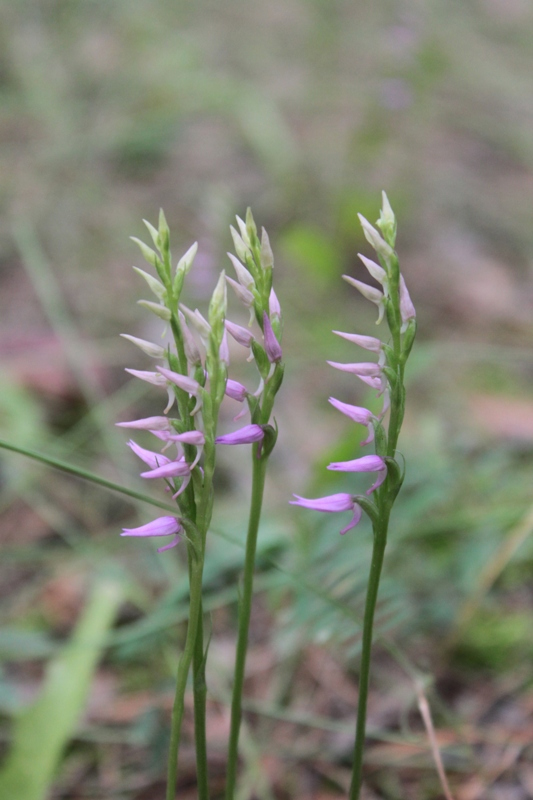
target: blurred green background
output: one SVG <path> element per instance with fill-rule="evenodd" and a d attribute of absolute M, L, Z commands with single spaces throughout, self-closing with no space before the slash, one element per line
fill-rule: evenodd
<path fill-rule="evenodd" d="M 155 221 L 161 205 L 171 226 L 175 260 L 197 239 L 200 250 L 186 290 L 189 305 L 204 307 L 231 246 L 228 225 L 249 206 L 269 232 L 276 259 L 275 280 L 285 319 L 286 378 L 276 412 L 281 434 L 272 462 L 261 541 L 247 690 L 249 715 L 244 739 L 242 799 L 342 797 L 348 785 L 362 608 L 372 534 L 366 524 L 339 540 L 339 520 L 287 506 L 291 492 L 311 496 L 345 490 L 354 484 L 324 471 L 329 460 L 356 457 L 362 434 L 328 406 L 328 396 L 363 405 L 374 402 L 361 384 L 327 367 L 325 360 L 357 360 L 353 346 L 331 334 L 332 329 L 374 334 L 375 310 L 339 278 L 344 272 L 365 280 L 357 251 L 370 255 L 356 219 L 360 211 L 374 223 L 385 188 L 399 219 L 398 253 L 419 319 L 419 338 L 410 362 L 407 415 L 400 448 L 408 463 L 408 477 L 394 515 L 380 599 L 370 708 L 366 798 L 429 800 L 443 796 L 416 701 L 421 674 L 455 800 L 526 800 L 533 795 L 532 583 L 533 373 L 533 6 L 526 0 L 374 0 L 273 0 L 269 3 L 150 0 L 0 0 L 0 276 L 0 437 L 80 465 L 132 488 L 143 488 L 115 420 L 160 412 L 160 397 L 126 377 L 124 366 L 146 369 L 146 359 L 117 335 L 125 331 L 151 340 L 159 328 L 136 303 L 144 289 L 130 265 L 144 266 L 129 235 L 144 236 L 143 217 Z M 7 800 L 106 798 L 153 800 L 162 796 L 169 707 L 187 600 L 185 565 L 179 552 L 159 556 L 149 544 L 119 539 L 121 525 L 143 523 L 152 511 L 108 492 L 0 450 L 0 609 L 0 746 L 7 757 L 0 779 Z M 211 613 L 210 722 L 213 797 L 223 783 L 235 617 L 247 501 L 249 453 L 220 452 L 219 496 L 206 576 L 206 604 Z M 186 730 L 180 798 L 195 798 L 191 719 Z M 250 383 L 250 368 L 236 351 L 231 376 Z M 54 687 L 51 666 L 60 663 L 70 678 Z M 95 646 L 75 644 L 84 623 Z M 229 426 L 236 411 L 230 400 L 222 423 Z M 242 321 L 233 297 L 230 318 Z"/>

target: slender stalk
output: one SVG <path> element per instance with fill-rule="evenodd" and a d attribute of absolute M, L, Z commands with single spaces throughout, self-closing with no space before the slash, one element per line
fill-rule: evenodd
<path fill-rule="evenodd" d="M 198 792 L 198 800 L 209 800 L 206 731 L 206 698 L 207 690 L 205 676 L 204 642 L 203 631 L 203 611 L 201 605 L 193 657 L 193 683 L 194 705 L 194 722 L 196 757 Z"/>
<path fill-rule="evenodd" d="M 189 618 L 184 649 L 178 665 L 175 695 L 171 720 L 171 735 L 169 748 L 168 769 L 166 800 L 175 800 L 179 749 L 181 729 L 184 711 L 184 698 L 188 675 L 193 658 L 198 637 L 198 631 L 201 621 L 203 560 L 195 554 L 193 546 L 189 544 L 188 553 L 191 566 L 190 597 Z"/>
<path fill-rule="evenodd" d="M 367 704 L 374 616 L 384 555 L 387 537 L 388 518 L 374 533 L 374 540 L 364 616 L 359 693 L 353 763 L 349 800 L 358 800 L 360 791 L 362 776 L 362 763 L 365 737 Z"/>
<path fill-rule="evenodd" d="M 227 768 L 226 791 L 226 800 L 233 800 L 235 791 L 238 753 L 239 736 L 242 713 L 242 697 L 252 600 L 256 548 L 263 496 L 268 457 L 257 457 L 257 445 L 253 450 L 253 468 L 251 501 L 246 546 L 242 595 L 239 610 L 238 631 L 231 712 L 231 721 Z"/>

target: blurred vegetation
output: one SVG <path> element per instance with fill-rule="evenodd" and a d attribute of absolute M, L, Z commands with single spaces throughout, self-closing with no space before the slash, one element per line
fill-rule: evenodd
<path fill-rule="evenodd" d="M 188 287 L 190 304 L 205 303 L 230 246 L 227 224 L 249 204 L 270 235 L 276 258 L 276 285 L 285 315 L 286 382 L 276 414 L 280 427 L 261 541 L 248 700 L 249 729 L 243 756 L 243 798 L 340 797 L 347 783 L 356 692 L 359 634 L 371 535 L 364 526 L 339 540 L 339 520 L 287 507 L 288 495 L 341 491 L 351 484 L 323 469 L 329 460 L 356 456 L 360 435 L 328 407 L 327 396 L 361 404 L 373 402 L 348 376 L 333 374 L 324 359 L 353 360 L 353 346 L 331 335 L 331 329 L 373 333 L 374 311 L 339 278 L 343 272 L 364 277 L 355 253 L 367 251 L 355 214 L 375 220 L 384 187 L 399 218 L 398 252 L 420 320 L 420 337 L 409 376 L 408 414 L 401 446 L 409 471 L 392 527 L 379 608 L 370 720 L 368 798 L 433 800 L 441 791 L 417 708 L 414 675 L 423 676 L 455 798 L 462 800 L 519 800 L 533 795 L 531 662 L 533 415 L 533 201 L 533 7 L 524 0 L 383 0 L 367 4 L 336 0 L 273 0 L 269 3 L 144 0 L 0 0 L 0 350 L 1 354 L 0 437 L 64 458 L 130 487 L 140 488 L 137 469 L 112 423 L 133 413 L 153 413 L 154 394 L 126 380 L 122 368 L 145 363 L 117 333 L 130 332 L 150 339 L 154 328 L 135 304 L 142 286 L 130 269 L 138 254 L 128 239 L 163 206 L 173 232 L 175 258 L 198 238 L 201 250 Z M 54 798 L 99 797 L 150 800 L 161 795 L 169 707 L 187 600 L 183 560 L 117 537 L 121 524 L 147 520 L 148 508 L 3 452 L 0 461 L 2 564 L 0 568 L 0 734 L 6 754 L 18 716 L 36 700 L 45 666 L 60 658 L 102 564 L 121 575 L 126 598 L 93 681 L 85 717 L 61 728 L 62 741 L 72 738 L 48 792 Z M 214 787 L 222 776 L 234 623 L 246 512 L 248 454 L 221 453 L 218 510 L 206 575 L 206 604 L 212 623 L 210 690 Z M 194 797 L 192 752 L 184 751 L 183 798 Z M 246 380 L 246 366 L 235 356 L 232 376 Z"/>

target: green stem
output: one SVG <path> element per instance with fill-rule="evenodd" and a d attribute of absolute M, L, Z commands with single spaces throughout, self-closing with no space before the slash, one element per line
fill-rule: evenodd
<path fill-rule="evenodd" d="M 193 682 L 194 704 L 194 722 L 197 776 L 198 800 L 209 800 L 206 728 L 206 693 L 205 666 L 203 632 L 203 612 L 201 604 L 193 657 Z"/>
<path fill-rule="evenodd" d="M 181 727 L 184 713 L 184 698 L 187 680 L 198 636 L 198 630 L 201 619 L 202 601 L 202 584 L 203 562 L 194 552 L 194 548 L 189 544 L 188 555 L 191 564 L 190 571 L 190 597 L 189 618 L 184 649 L 178 665 L 175 694 L 171 722 L 171 733 L 169 750 L 166 800 L 175 800 Z"/>
<path fill-rule="evenodd" d="M 261 513 L 267 462 L 268 458 L 257 458 L 257 444 L 253 449 L 253 466 L 252 489 L 249 522 L 247 535 L 243 582 L 242 597 L 239 606 L 238 633 L 232 698 L 230 735 L 228 751 L 226 790 L 226 800 L 233 800 L 235 791 L 238 753 L 238 745 L 242 711 L 242 697 L 251 610 L 257 537 Z"/>
<path fill-rule="evenodd" d="M 381 524 L 381 528 L 374 531 L 374 540 L 364 615 L 360 677 L 359 684 L 359 697 L 356 726 L 356 733 L 349 800 L 358 800 L 362 781 L 362 765 L 365 736 L 368 691 L 374 616 L 387 537 L 388 517 Z"/>

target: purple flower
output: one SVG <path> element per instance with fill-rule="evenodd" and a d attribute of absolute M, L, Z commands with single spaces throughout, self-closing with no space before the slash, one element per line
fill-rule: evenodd
<path fill-rule="evenodd" d="M 180 539 L 179 533 L 182 529 L 179 519 L 171 516 L 163 516 L 137 528 L 130 529 L 124 528 L 121 536 L 141 537 L 164 536 L 174 535 L 172 542 L 158 549 L 158 553 L 175 546 L 179 543 Z"/>
<path fill-rule="evenodd" d="M 232 445 L 253 443 L 262 441 L 264 435 L 264 431 L 262 427 L 256 424 L 250 424 L 232 433 L 217 437 L 214 442 L 217 444 L 227 444 Z"/>
<path fill-rule="evenodd" d="M 349 364 L 327 361 L 327 363 L 335 368 L 348 373 L 356 375 L 361 380 L 372 388 L 383 392 L 386 386 L 386 383 L 383 375 L 381 366 L 372 362 L 348 363 Z"/>
<path fill-rule="evenodd" d="M 248 329 L 241 326 L 228 320 L 225 320 L 225 325 L 226 329 L 239 345 L 249 348 L 254 338 L 253 334 Z"/>
<path fill-rule="evenodd" d="M 172 371 L 162 367 L 158 367 L 158 371 L 168 380 L 183 390 L 196 397 L 196 403 L 195 408 L 191 411 L 191 416 L 195 415 L 202 405 L 202 388 L 196 380 L 187 376 Z"/>
<path fill-rule="evenodd" d="M 351 334 L 334 330 L 333 333 L 351 342 L 356 344 L 365 349 L 377 353 L 381 353 L 383 344 L 378 338 L 356 334 Z"/>
<path fill-rule="evenodd" d="M 347 472 L 378 472 L 378 477 L 376 481 L 366 493 L 369 494 L 379 487 L 383 482 L 387 475 L 387 466 L 384 460 L 380 457 L 376 455 L 368 455 L 360 458 L 344 462 L 334 462 L 327 466 L 328 470 Z"/>
<path fill-rule="evenodd" d="M 332 495 L 315 499 L 307 499 L 294 494 L 295 500 L 289 501 L 291 504 L 327 513 L 334 513 L 349 510 L 353 512 L 353 517 L 349 524 L 339 532 L 343 535 L 349 530 L 356 526 L 360 520 L 362 515 L 362 509 L 354 499 L 352 495 L 345 493 L 339 493 Z"/>
<path fill-rule="evenodd" d="M 272 287 L 269 298 L 269 312 L 271 317 L 274 316 L 281 317 L 281 309 L 279 301 L 275 292 Z"/>
<path fill-rule="evenodd" d="M 367 426 L 368 432 L 368 438 L 360 444 L 363 446 L 370 443 L 374 438 L 374 429 L 371 420 L 376 419 L 375 415 L 367 409 L 353 405 L 344 403 L 330 396 L 329 402 L 336 408 L 355 422 Z"/>
<path fill-rule="evenodd" d="M 160 416 L 151 417 L 127 422 L 122 422 L 116 423 L 116 426 L 121 427 L 159 431 L 170 431 L 170 423 L 167 417 Z"/>
<path fill-rule="evenodd" d="M 154 453 L 153 451 L 147 450 L 141 447 L 132 440 L 130 440 L 127 444 L 137 456 L 147 464 L 151 469 L 155 469 L 170 462 L 170 459 L 167 457 L 158 453 Z"/>
<path fill-rule="evenodd" d="M 275 335 L 268 315 L 264 311 L 263 316 L 263 328 L 265 348 L 268 358 L 271 363 L 276 363 L 280 361 L 282 357 L 282 349 Z"/>
<path fill-rule="evenodd" d="M 141 477 L 148 479 L 161 478 L 184 477 L 190 476 L 190 467 L 183 458 L 174 461 L 170 461 L 148 471 L 141 473 Z"/>
<path fill-rule="evenodd" d="M 231 379 L 227 379 L 226 385 L 225 394 L 229 397 L 240 402 L 244 402 L 248 394 L 246 387 L 237 381 Z"/>

